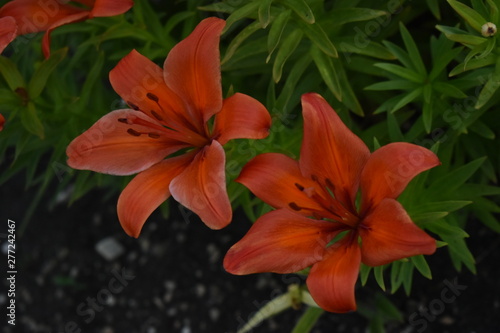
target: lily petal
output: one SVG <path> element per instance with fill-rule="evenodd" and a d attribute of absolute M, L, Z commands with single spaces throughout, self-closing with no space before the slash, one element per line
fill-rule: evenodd
<path fill-rule="evenodd" d="M 242 171 L 236 181 L 244 185 L 252 191 L 252 193 L 268 204 L 275 208 L 280 208 L 293 209 L 302 215 L 309 216 L 313 215 L 313 211 L 321 211 L 325 209 L 316 201 L 307 196 L 302 189 L 311 188 L 318 188 L 318 184 L 309 178 L 304 177 L 301 173 L 298 162 L 290 157 L 277 153 L 266 153 L 257 156 L 245 165 Z"/>
<path fill-rule="evenodd" d="M 85 17 L 87 17 L 89 12 L 74 6 L 62 4 L 56 1 L 49 1 L 49 2 L 30 0 L 14 0 L 9 2 L 8 2 L 0 8 L 0 17 L 11 16 L 16 20 L 19 35 L 43 31 L 47 30 L 59 21 L 64 20 L 68 17 L 77 14 L 85 13 Z"/>
<path fill-rule="evenodd" d="M 137 175 L 126 187 L 122 192 L 118 200 L 117 209 L 119 219 L 123 228 L 128 235 L 137 238 L 144 224 L 153 211 L 170 196 L 169 185 L 173 178 L 180 174 L 193 158 L 193 154 L 186 154 L 164 160 Z"/>
<path fill-rule="evenodd" d="M 68 165 L 75 169 L 92 170 L 98 172 L 119 175 L 127 175 L 136 173 L 144 170 L 157 163 L 170 154 L 188 145 L 166 137 L 154 129 L 143 125 L 122 123 L 120 119 L 130 118 L 131 119 L 138 118 L 149 123 L 158 125 L 155 121 L 144 114 L 133 110 L 117 110 L 109 113 L 101 118 L 90 128 L 71 142 L 67 149 Z M 141 135 L 130 135 L 129 128 L 138 133 L 146 133 Z M 154 138 L 146 134 L 148 133 L 154 133 Z"/>
<path fill-rule="evenodd" d="M 429 255 L 434 253 L 436 249 L 436 243 L 434 239 L 413 223 L 403 207 L 400 203 L 393 199 L 384 199 L 366 216 L 358 230 L 362 239 L 362 260 L 366 265 L 373 266 L 385 265 L 396 260 L 412 256 L 423 254 Z"/>
<path fill-rule="evenodd" d="M 354 202 L 358 187 L 361 171 L 370 154 L 369 150 L 362 140 L 348 129 L 337 114 L 320 95 L 312 93 L 302 95 L 302 102 L 304 122 L 304 134 L 301 151 L 300 162 L 300 168 L 306 177 L 316 176 L 321 182 L 328 178 L 330 183 L 335 185 L 335 189 L 332 189 L 337 200 L 341 201 L 347 209 L 354 210 Z"/>
<path fill-rule="evenodd" d="M 130 9 L 133 5 L 133 0 L 96 0 L 90 14 L 90 17 L 103 17 L 119 15 L 124 13 Z"/>
<path fill-rule="evenodd" d="M 361 175 L 362 206 L 361 215 L 364 215 L 370 207 L 375 207 L 383 198 L 397 198 L 402 192 L 410 181 L 417 175 L 422 172 L 440 164 L 439 160 L 435 154 L 429 150 L 423 147 L 408 143 L 400 142 L 389 144 L 378 149 L 371 155 L 364 168 Z"/>
<path fill-rule="evenodd" d="M 223 101 L 222 110 L 215 116 L 214 134 L 218 135 L 217 140 L 223 145 L 232 139 L 246 138 L 249 139 L 261 139 L 268 136 L 271 123 L 271 118 L 265 106 L 255 99 L 245 94 L 237 93 Z"/>
<path fill-rule="evenodd" d="M 312 266 L 306 282 L 310 293 L 313 298 L 320 307 L 327 311 L 339 313 L 343 313 L 356 310 L 355 291 L 355 284 L 359 273 L 359 269 L 361 261 L 361 253 L 357 241 L 348 234 L 342 239 L 328 248 L 323 260 Z"/>
<path fill-rule="evenodd" d="M 184 112 L 184 105 L 177 95 L 170 90 L 165 83 L 163 77 L 163 70 L 153 62 L 133 49 L 129 54 L 122 59 L 110 72 L 109 77 L 111 83 L 115 91 L 132 107 L 140 109 L 141 111 L 162 122 L 169 127 L 185 133 L 190 126 L 189 122 L 182 115 Z"/>
<path fill-rule="evenodd" d="M 198 128 L 203 128 L 205 122 L 222 109 L 222 97 L 219 44 L 220 34 L 226 21 L 213 17 L 202 20 L 191 34 L 172 48 L 164 63 L 164 76 L 166 84 L 182 99 L 191 115 L 192 121 L 197 123 Z"/>
<path fill-rule="evenodd" d="M 0 55 L 6 47 L 8 45 L 15 39 L 17 30 L 17 26 L 16 21 L 13 17 L 9 16 L 5 17 L 1 17 L 0 20 Z"/>
<path fill-rule="evenodd" d="M 77 22 L 82 21 L 88 18 L 88 12 L 78 12 L 71 15 L 66 16 L 53 23 L 46 31 L 42 39 L 42 50 L 46 59 L 50 56 L 50 35 L 53 30 L 58 27 L 68 24 Z"/>
<path fill-rule="evenodd" d="M 226 226 L 230 223 L 232 216 L 232 211 L 226 188 L 225 169 L 225 153 L 223 147 L 215 139 L 210 145 L 203 148 L 197 153 L 192 163 L 179 175 L 170 183 L 170 190 L 174 199 L 198 215 L 207 226 L 213 229 L 220 229 Z"/>
<path fill-rule="evenodd" d="M 259 218 L 241 240 L 231 247 L 224 259 L 224 268 L 231 274 L 242 275 L 262 272 L 289 273 L 297 272 L 323 259 L 327 243 L 341 230 L 337 230 L 340 224 L 319 220 L 313 220 L 284 209 L 280 209 L 268 213 Z"/>

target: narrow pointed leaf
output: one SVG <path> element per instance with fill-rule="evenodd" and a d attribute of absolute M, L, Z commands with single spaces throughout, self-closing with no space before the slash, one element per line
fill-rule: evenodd
<path fill-rule="evenodd" d="M 386 289 L 383 273 L 384 269 L 384 266 L 378 266 L 374 268 L 374 276 L 376 280 L 377 283 L 384 292 Z"/>
<path fill-rule="evenodd" d="M 315 307 L 309 307 L 300 318 L 299 320 L 293 329 L 291 333 L 310 333 L 313 328 L 317 322 L 320 317 L 324 312 L 321 308 Z"/>
<path fill-rule="evenodd" d="M 305 0 L 282 0 L 283 5 L 293 10 L 301 19 L 307 23 L 312 24 L 315 22 L 315 18 L 313 13 L 311 9 Z"/>
<path fill-rule="evenodd" d="M 400 21 L 400 29 L 401 35 L 414 69 L 420 74 L 425 75 L 426 69 L 422 59 L 418 48 L 415 42 L 409 32 L 404 25 Z"/>
<path fill-rule="evenodd" d="M 335 47 L 325 32 L 320 25 L 316 23 L 312 24 L 308 24 L 300 21 L 300 26 L 302 30 L 313 43 L 326 54 L 331 57 L 338 57 L 337 51 Z"/>
<path fill-rule="evenodd" d="M 236 22 L 244 18 L 255 16 L 258 10 L 259 4 L 260 3 L 256 1 L 252 1 L 241 7 L 233 11 L 226 20 L 226 24 L 224 28 L 221 33 L 222 34 L 229 30 L 232 25 Z"/>
<path fill-rule="evenodd" d="M 12 91 L 14 91 L 18 88 L 24 88 L 26 85 L 24 80 L 16 65 L 9 59 L 3 56 L 0 56 L 0 72 L 3 76 Z"/>
<path fill-rule="evenodd" d="M 416 72 L 410 69 L 401 66 L 388 63 L 377 63 L 373 65 L 395 75 L 413 82 L 420 83 L 423 81 L 421 76 Z"/>
<path fill-rule="evenodd" d="M 21 121 L 26 130 L 36 135 L 43 140 L 44 136 L 44 127 L 37 113 L 35 106 L 32 102 L 29 102 L 27 107 L 20 109 L 21 117 Z"/>
<path fill-rule="evenodd" d="M 419 272 L 425 277 L 429 279 L 432 279 L 432 274 L 429 266 L 426 261 L 426 260 L 423 255 L 419 255 L 417 256 L 411 257 L 411 260 Z"/>
<path fill-rule="evenodd" d="M 339 101 L 342 101 L 342 94 L 340 84 L 338 78 L 335 71 L 333 67 L 332 59 L 322 52 L 316 47 L 312 46 L 311 49 L 311 54 L 314 61 L 319 72 L 325 83 L 330 90 Z"/>
<path fill-rule="evenodd" d="M 250 36 L 261 28 L 260 22 L 256 21 L 247 26 L 234 38 L 232 40 L 230 44 L 227 49 L 223 59 L 221 60 L 221 64 L 223 64 L 229 60 L 234 54 L 240 45 Z"/>
<path fill-rule="evenodd" d="M 484 18 L 477 12 L 468 6 L 462 3 L 455 0 L 447 0 L 451 7 L 474 29 L 479 32 L 481 32 L 482 25 L 488 21 Z"/>
<path fill-rule="evenodd" d="M 33 75 L 28 85 L 28 91 L 30 98 L 34 98 L 38 97 L 44 88 L 48 79 L 50 75 L 61 61 L 65 58 L 68 48 L 64 48 L 62 49 L 51 53 L 50 57 L 43 62 L 38 68 Z"/>
<path fill-rule="evenodd" d="M 330 11 L 329 16 L 336 18 L 327 23 L 329 28 L 343 25 L 347 23 L 365 21 L 371 20 L 388 14 L 388 12 L 380 10 L 376 10 L 367 8 L 335 8 Z"/>
<path fill-rule="evenodd" d="M 271 55 L 277 47 L 280 41 L 287 23 L 289 19 L 291 14 L 291 10 L 287 10 L 280 13 L 274 20 L 269 31 L 267 42 L 268 52 L 269 52 L 269 58 Z"/>
<path fill-rule="evenodd" d="M 275 82 L 279 82 L 281 78 L 284 64 L 289 57 L 295 50 L 301 41 L 302 39 L 303 33 L 300 29 L 296 29 L 285 38 L 278 51 L 276 57 L 275 61 L 273 65 L 273 78 Z"/>
<path fill-rule="evenodd" d="M 271 5 L 273 0 L 261 0 L 258 10 L 258 14 L 260 25 L 262 28 L 266 28 L 269 24 L 271 20 Z"/>

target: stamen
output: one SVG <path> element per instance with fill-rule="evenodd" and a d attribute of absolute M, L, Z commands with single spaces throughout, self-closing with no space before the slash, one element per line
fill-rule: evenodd
<path fill-rule="evenodd" d="M 313 174 L 312 176 L 311 174 L 311 179 L 316 182 L 318 182 L 318 177 L 317 176 Z"/>
<path fill-rule="evenodd" d="M 148 137 L 155 139 L 156 139 L 160 138 L 160 134 L 152 132 L 150 132 L 149 134 L 148 132 Z"/>
<path fill-rule="evenodd" d="M 156 111 L 152 110 L 150 111 L 151 113 L 157 120 L 162 121 L 163 119 Z"/>
<path fill-rule="evenodd" d="M 298 206 L 295 202 L 290 202 L 289 205 L 290 208 L 296 211 L 298 211 L 302 210 L 302 208 Z"/>
<path fill-rule="evenodd" d="M 156 94 L 150 93 L 148 92 L 146 95 L 147 98 L 157 103 L 158 103 L 159 100 L 158 96 L 154 95 Z"/>
<path fill-rule="evenodd" d="M 118 121 L 122 123 L 129 124 L 127 118 L 119 118 Z"/>
<path fill-rule="evenodd" d="M 304 191 L 305 188 L 303 188 L 305 187 L 297 183 L 296 183 L 294 184 L 297 188 L 298 189 L 301 191 Z"/>
<path fill-rule="evenodd" d="M 131 102 L 129 101 L 127 101 L 127 103 L 133 110 L 140 111 L 139 107 Z"/>
<path fill-rule="evenodd" d="M 131 128 L 130 127 L 127 131 L 127 133 L 133 136 L 136 136 L 137 137 L 141 135 L 141 133 L 136 131 Z"/>

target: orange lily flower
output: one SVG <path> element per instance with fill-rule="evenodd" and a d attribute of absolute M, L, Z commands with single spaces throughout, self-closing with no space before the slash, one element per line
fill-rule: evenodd
<path fill-rule="evenodd" d="M 110 80 L 113 87 L 132 109 L 116 110 L 102 117 L 88 130 L 74 140 L 67 148 L 68 163 L 71 167 L 118 175 L 138 174 L 128 185 L 119 197 L 117 208 L 119 219 L 125 232 L 137 238 L 143 225 L 152 212 L 171 195 L 179 202 L 199 215 L 205 224 L 213 229 L 223 228 L 231 221 L 232 211 L 226 188 L 224 144 L 232 139 L 243 138 L 258 139 L 268 136 L 271 120 L 268 111 L 261 103 L 247 95 L 239 93 L 223 100 L 221 82 L 219 44 L 220 34 L 225 24 L 224 19 L 208 18 L 201 22 L 191 34 L 172 49 L 165 61 L 163 70 L 151 61 L 134 50 L 124 58 L 110 73 Z M 209 126 L 209 120 L 214 116 L 213 126 Z"/>
<path fill-rule="evenodd" d="M 133 0 L 73 0 L 84 7 L 79 7 L 68 4 L 65 4 L 69 1 L 51 0 L 14 0 L 7 3 L 0 8 L 0 18 L 6 17 L 10 17 L 14 18 L 17 24 L 17 36 L 21 35 L 39 32 L 46 31 L 42 43 L 42 47 L 45 57 L 49 57 L 50 53 L 50 34 L 52 30 L 60 26 L 67 24 L 81 21 L 95 17 L 104 17 L 122 14 L 129 10 L 133 5 Z"/>
<path fill-rule="evenodd" d="M 5 123 L 5 119 L 3 115 L 1 113 L 0 116 L 0 131 L 2 131 Z"/>
<path fill-rule="evenodd" d="M 224 267 L 228 272 L 239 275 L 262 272 L 293 273 L 313 265 L 306 282 L 313 299 L 324 309 L 333 312 L 348 312 L 356 309 L 354 290 L 361 262 L 370 266 L 379 266 L 410 256 L 435 253 L 436 241 L 414 224 L 401 204 L 395 200 L 414 176 L 441 163 L 435 154 L 425 148 L 407 143 L 393 143 L 382 147 L 371 154 L 365 144 L 343 124 L 340 118 L 320 95 L 311 93 L 303 95 L 302 100 L 304 123 L 304 135 L 299 162 L 281 154 L 269 153 L 257 156 L 244 167 L 237 181 L 245 185 L 258 197 L 277 209 L 259 218 L 244 237 L 229 250 L 224 260 Z M 358 189 L 361 189 L 361 205 L 358 211 L 355 202 Z M 344 236 L 332 244 L 333 239 L 342 232 Z"/>
<path fill-rule="evenodd" d="M 6 17 L 0 17 L 0 54 L 1 54 L 7 45 L 15 39 L 17 30 L 16 20 L 12 17 L 8 16 Z"/>

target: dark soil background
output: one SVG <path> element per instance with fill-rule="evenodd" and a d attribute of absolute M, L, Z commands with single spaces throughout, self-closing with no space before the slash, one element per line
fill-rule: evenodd
<path fill-rule="evenodd" d="M 103 201 L 105 190 L 96 190 L 70 206 L 64 200 L 49 212 L 46 208 L 49 198 L 44 198 L 22 236 L 18 234 L 16 248 L 17 279 L 16 284 L 16 326 L 7 325 L 6 308 L 8 300 L 5 293 L 0 294 L 0 305 L 2 309 L 2 332 L 96 332 L 105 333 L 122 332 L 137 333 L 174 332 L 184 333 L 207 332 L 234 333 L 258 308 L 277 295 L 286 291 L 288 283 L 301 279 L 293 275 L 261 274 L 243 277 L 230 275 L 223 270 L 222 263 L 225 252 L 248 231 L 249 222 L 237 211 L 231 226 L 219 231 L 213 231 L 171 199 L 171 218 L 165 221 L 158 212 L 154 213 L 145 226 L 139 240 L 128 237 L 121 228 L 116 216 L 116 198 Z M 433 281 L 416 274 L 412 293 L 408 298 L 401 289 L 394 295 L 386 295 L 402 310 L 404 321 L 389 323 L 387 332 L 500 332 L 500 295 L 498 284 L 500 273 L 500 236 L 472 220 L 467 229 L 470 235 L 468 243 L 477 261 L 477 276 L 465 271 L 458 273 L 453 268 L 446 249 L 441 248 L 428 260 L 433 272 Z M 19 230 L 25 211 L 35 196 L 34 189 L 23 190 L 23 176 L 17 176 L 1 187 L 1 233 L 6 234 L 7 219 L 14 220 Z M 312 332 L 366 332 L 367 320 L 357 313 L 340 315 L 324 313 Z M 290 332 L 303 310 L 287 311 L 263 323 L 251 332 Z M 97 243 L 107 238 L 122 246 L 122 254 L 112 260 L 105 259 L 95 248 Z M 454 282 L 467 287 L 450 303 L 439 302 L 446 287 L 445 281 Z M 367 286 L 357 291 L 358 302 L 368 301 L 379 288 L 371 277 Z M 2 275 L 6 274 L 6 240 L 2 237 Z M 6 279 L 2 276 L 2 285 L 7 286 Z M 96 302 L 92 311 L 92 298 Z M 115 277 L 124 274 L 121 280 Z"/>

